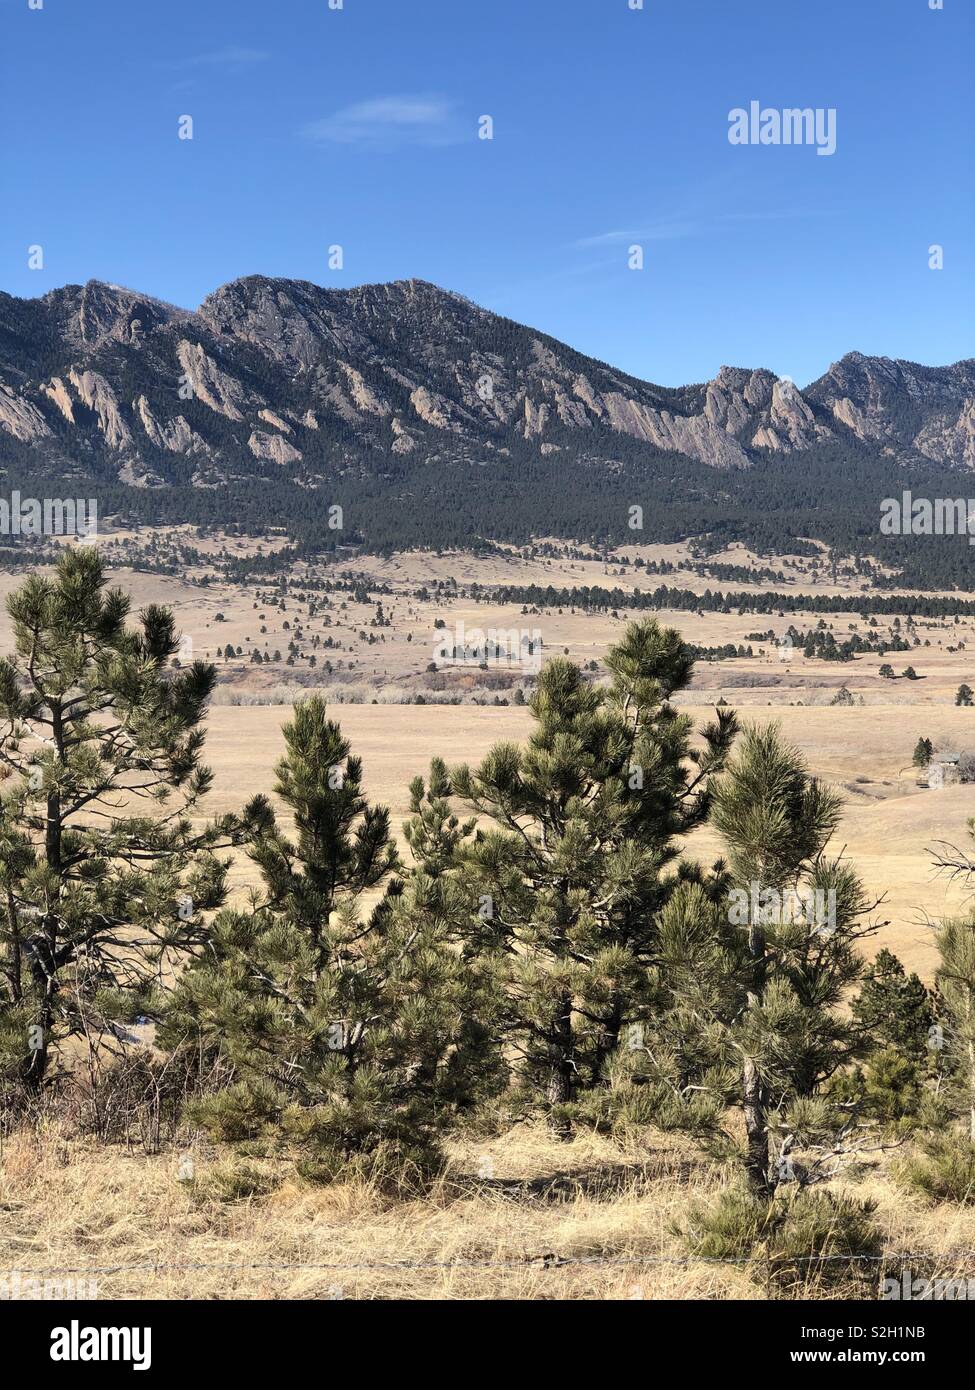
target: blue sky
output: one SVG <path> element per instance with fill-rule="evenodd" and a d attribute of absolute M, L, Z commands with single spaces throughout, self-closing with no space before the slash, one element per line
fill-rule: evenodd
<path fill-rule="evenodd" d="M 192 307 L 219 284 L 249 273 L 300 277 L 334 287 L 415 276 L 434 281 L 647 379 L 667 384 L 706 380 L 724 363 L 771 368 L 805 385 L 849 349 L 940 364 L 971 355 L 975 264 L 975 9 L 968 0 L 945 0 L 941 12 L 921 0 L 649 0 L 637 11 L 625 0 L 346 0 L 339 11 L 318 0 L 131 0 L 0 0 L 0 288 L 25 296 L 95 276 Z M 837 150 L 827 158 L 807 146 L 731 146 L 728 113 L 755 100 L 765 107 L 836 108 Z M 27 269 L 31 245 L 44 246 L 44 270 Z M 644 271 L 626 265 L 631 244 L 644 247 Z M 931 244 L 944 246 L 944 270 L 927 267 Z M 344 270 L 329 270 L 328 247 L 343 246 Z M 176 138 L 182 115 L 194 118 L 193 141 Z M 494 119 L 494 140 L 476 138 L 483 114 Z"/>

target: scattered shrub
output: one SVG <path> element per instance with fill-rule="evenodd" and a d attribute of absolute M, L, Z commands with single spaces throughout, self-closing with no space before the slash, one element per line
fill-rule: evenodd
<path fill-rule="evenodd" d="M 882 1252 L 882 1234 L 873 1221 L 875 1204 L 824 1190 L 782 1188 L 772 1201 L 761 1200 L 743 1188 L 734 1187 L 723 1190 L 715 1200 L 693 1202 L 683 1226 L 676 1227 L 690 1255 L 709 1260 L 737 1260 L 754 1265 L 753 1271 L 770 1286 L 783 1291 L 812 1286 L 835 1288 L 872 1281 L 874 1261 Z"/>
<path fill-rule="evenodd" d="M 969 1205 L 975 1203 L 975 1146 L 966 1138 L 956 1132 L 925 1135 L 918 1152 L 895 1166 L 895 1175 L 906 1186 L 933 1201 Z"/>

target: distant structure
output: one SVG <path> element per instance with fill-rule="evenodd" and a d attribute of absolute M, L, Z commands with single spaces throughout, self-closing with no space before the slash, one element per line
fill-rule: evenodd
<path fill-rule="evenodd" d="M 939 789 L 947 785 L 957 784 L 960 780 L 959 763 L 960 757 L 959 753 L 935 753 L 927 767 L 927 784 L 929 788 Z"/>

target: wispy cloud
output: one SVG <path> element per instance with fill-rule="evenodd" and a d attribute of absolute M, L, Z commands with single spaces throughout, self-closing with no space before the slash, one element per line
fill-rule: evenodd
<path fill-rule="evenodd" d="M 582 238 L 573 243 L 576 248 L 583 249 L 620 244 L 626 242 L 638 242 L 678 240 L 697 235 L 701 230 L 701 223 L 695 219 L 682 221 L 663 221 L 640 228 L 632 228 L 628 230 L 616 230 Z"/>
<path fill-rule="evenodd" d="M 662 220 L 624 230 L 614 230 L 578 239 L 572 244 L 575 249 L 585 249 L 631 243 L 644 243 L 683 240 L 712 232 L 727 224 L 740 223 L 756 223 L 801 220 L 832 215 L 829 209 L 780 208 L 776 209 L 735 212 L 719 212 L 682 219 Z"/>
<path fill-rule="evenodd" d="M 812 218 L 833 217 L 838 213 L 836 209 L 820 207 L 816 208 L 795 208 L 738 212 L 730 212 L 722 215 L 719 220 L 726 222 L 767 222 L 795 220 L 804 220 Z"/>
<path fill-rule="evenodd" d="M 424 95 L 390 95 L 356 103 L 340 109 L 329 116 L 306 127 L 303 133 L 308 138 L 319 143 L 384 147 L 408 144 L 435 146 L 455 143 L 465 137 L 451 104 L 444 97 Z"/>
<path fill-rule="evenodd" d="M 646 217 L 632 212 L 622 215 L 615 228 L 580 238 L 568 244 L 576 251 L 622 245 L 677 241 L 718 234 L 738 223 L 770 223 L 832 217 L 836 210 L 820 205 L 773 204 L 757 205 L 751 189 L 730 169 L 693 184 L 686 184 L 659 188 L 655 198 L 656 210 Z"/>
<path fill-rule="evenodd" d="M 171 68 L 180 70 L 206 68 L 243 69 L 252 67 L 270 59 L 270 53 L 264 50 L 238 46 L 229 46 L 218 50 L 187 57 L 165 65 Z"/>

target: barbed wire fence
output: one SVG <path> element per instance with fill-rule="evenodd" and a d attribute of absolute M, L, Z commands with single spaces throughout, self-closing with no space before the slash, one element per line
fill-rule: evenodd
<path fill-rule="evenodd" d="M 157 1261 L 90 1266 L 9 1267 L 0 1271 L 0 1277 L 17 1274 L 21 1277 L 48 1277 L 56 1275 L 105 1275 L 128 1273 L 243 1271 L 279 1272 L 292 1271 L 341 1273 L 351 1272 L 466 1271 L 485 1269 L 545 1270 L 579 1266 L 690 1266 L 694 1265 L 735 1266 L 795 1266 L 831 1263 L 895 1265 L 907 1261 L 944 1264 L 949 1261 L 975 1261 L 975 1249 L 940 1251 L 896 1251 L 877 1254 L 861 1253 L 840 1253 L 797 1256 L 745 1256 L 589 1255 L 546 1255 L 507 1259 L 433 1259 L 427 1260 L 306 1262 L 302 1261 L 182 1262 Z"/>

